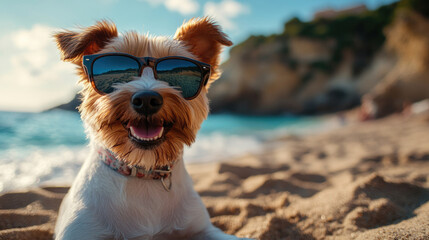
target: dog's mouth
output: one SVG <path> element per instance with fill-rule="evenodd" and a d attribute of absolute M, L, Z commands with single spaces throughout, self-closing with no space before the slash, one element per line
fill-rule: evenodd
<path fill-rule="evenodd" d="M 129 121 L 123 124 L 126 129 L 127 129 L 129 138 L 137 147 L 145 149 L 151 149 L 156 147 L 166 140 L 166 133 L 170 130 L 173 124 L 162 120 L 144 120 L 142 121 Z"/>

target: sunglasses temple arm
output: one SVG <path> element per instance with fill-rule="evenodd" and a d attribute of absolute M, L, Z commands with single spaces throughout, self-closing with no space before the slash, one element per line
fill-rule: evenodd
<path fill-rule="evenodd" d="M 88 78 L 89 82 L 91 77 L 87 68 L 84 64 L 83 67 L 85 73 Z"/>

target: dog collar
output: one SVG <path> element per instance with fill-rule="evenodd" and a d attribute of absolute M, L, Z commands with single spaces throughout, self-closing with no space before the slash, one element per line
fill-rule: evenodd
<path fill-rule="evenodd" d="M 171 178 L 172 173 L 171 169 L 173 166 L 173 164 L 160 167 L 153 168 L 148 170 L 139 166 L 129 165 L 123 161 L 118 159 L 110 150 L 100 148 L 98 151 L 99 157 L 103 163 L 104 163 L 113 170 L 118 173 L 124 176 L 141 178 L 151 180 L 160 180 L 165 190 L 168 191 L 170 190 L 172 185 Z M 170 180 L 168 186 L 165 182 L 165 179 L 169 179 Z"/>

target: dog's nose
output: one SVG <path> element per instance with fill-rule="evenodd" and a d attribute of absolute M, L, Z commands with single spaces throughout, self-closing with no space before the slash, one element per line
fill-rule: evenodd
<path fill-rule="evenodd" d="M 163 100 L 162 96 L 158 93 L 154 91 L 148 91 L 150 90 L 146 91 L 143 91 L 135 93 L 132 97 L 131 102 L 132 106 L 138 113 L 143 114 L 147 116 L 157 113 L 161 108 L 163 104 Z"/>

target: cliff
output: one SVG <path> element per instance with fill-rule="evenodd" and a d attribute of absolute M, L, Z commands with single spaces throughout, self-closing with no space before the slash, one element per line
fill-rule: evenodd
<path fill-rule="evenodd" d="M 284 32 L 278 35 L 264 36 L 253 36 L 233 48 L 230 53 L 230 59 L 223 66 L 224 71 L 222 76 L 210 91 L 211 106 L 213 112 L 226 111 L 245 114 L 277 114 L 284 113 L 307 114 L 314 114 L 339 111 L 357 106 L 360 102 L 360 97 L 376 85 L 378 81 L 386 75 L 389 69 L 395 63 L 391 56 L 383 50 L 384 36 L 381 30 L 391 22 L 396 7 L 396 3 L 375 10 L 351 15 L 340 15 L 335 18 L 317 18 L 310 22 L 303 22 L 296 18 L 292 19 L 285 24 Z"/>
<path fill-rule="evenodd" d="M 378 118 L 386 116 L 394 112 L 404 111 L 410 104 L 424 99 L 429 98 L 429 20 L 425 18 L 420 14 L 414 12 L 406 11 L 398 14 L 393 24 L 385 30 L 387 36 L 386 47 L 395 53 L 398 59 L 396 63 L 389 72 L 376 87 L 363 97 L 362 111 L 370 118 Z"/>
<path fill-rule="evenodd" d="M 49 111 L 57 109 L 71 111 L 77 111 L 78 106 L 82 103 L 81 98 L 79 94 L 76 94 L 74 98 L 70 101 L 68 103 L 62 104 L 47 110 L 45 111 Z"/>
<path fill-rule="evenodd" d="M 429 52 L 424 29 L 427 29 L 425 17 L 429 16 L 429 4 L 421 0 L 403 0 L 399 2 L 383 6 L 377 9 L 349 15 L 339 15 L 334 18 L 317 18 L 307 23 L 295 18 L 285 23 L 284 33 L 268 36 L 252 36 L 232 49 L 229 60 L 223 65 L 224 73 L 209 93 L 211 101 L 212 112 L 231 112 L 245 114 L 275 114 L 284 113 L 307 114 L 319 114 L 339 111 L 359 106 L 363 95 L 366 102 L 370 102 L 373 109 L 377 108 L 379 113 L 373 117 L 383 116 L 402 109 L 403 103 L 409 103 L 429 97 L 424 80 L 428 75 L 423 70 L 427 65 L 423 52 Z M 404 84 L 403 78 L 407 78 Z"/>

